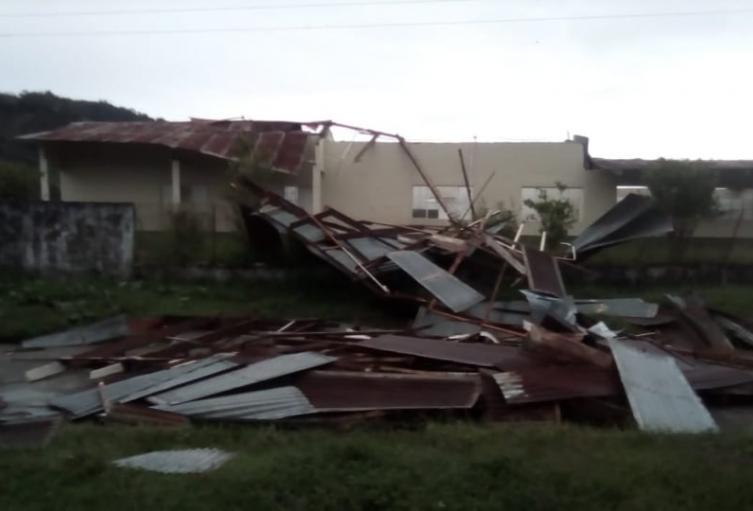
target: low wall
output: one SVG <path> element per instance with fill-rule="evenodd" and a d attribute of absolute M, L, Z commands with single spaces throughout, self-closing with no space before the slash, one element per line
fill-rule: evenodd
<path fill-rule="evenodd" d="M 89 272 L 95 272 L 125 278 L 131 275 L 133 264 L 135 216 L 133 205 L 117 203 L 49 202 L 0 202 L 0 267 L 8 269 L 31 271 L 43 274 Z"/>

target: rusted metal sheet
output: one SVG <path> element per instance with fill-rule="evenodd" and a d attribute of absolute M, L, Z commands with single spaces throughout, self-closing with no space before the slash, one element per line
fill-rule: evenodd
<path fill-rule="evenodd" d="M 612 366 L 612 358 L 609 354 L 589 346 L 582 342 L 583 338 L 583 334 L 564 334 L 548 331 L 541 327 L 530 323 L 526 323 L 525 327 L 529 333 L 529 340 L 534 347 L 541 349 L 552 354 L 556 354 L 569 359 L 584 361 L 603 368 L 608 368 Z"/>
<path fill-rule="evenodd" d="M 564 283 L 559 268 L 557 260 L 549 254 L 529 247 L 525 247 L 523 253 L 527 271 L 529 287 L 532 291 L 544 293 L 563 298 L 566 294 Z"/>
<path fill-rule="evenodd" d="M 743 325 L 743 321 L 738 318 L 734 318 L 730 315 L 724 314 L 714 311 L 712 317 L 722 329 L 734 338 L 748 347 L 753 348 L 753 332 Z"/>
<path fill-rule="evenodd" d="M 512 368 L 525 367 L 537 364 L 538 361 L 518 348 L 509 346 L 475 343 L 461 343 L 425 338 L 390 335 L 386 335 L 363 341 L 357 344 L 357 346 L 376 350 L 410 355 L 437 360 L 441 360 L 479 367 L 496 367 L 504 370 Z"/>
<path fill-rule="evenodd" d="M 190 424 L 189 419 L 184 416 L 139 405 L 129 404 L 114 404 L 107 413 L 106 420 L 114 422 L 136 425 L 142 425 L 172 427 L 184 427 Z"/>
<path fill-rule="evenodd" d="M 297 172 L 305 159 L 309 137 L 318 135 L 303 131 L 301 124 L 286 122 L 247 121 L 191 121 L 187 122 L 143 121 L 139 122 L 76 122 L 55 130 L 23 136 L 19 139 L 52 142 L 80 142 L 154 145 L 189 151 L 228 160 L 236 160 L 241 152 L 254 148 L 261 149 L 262 160 L 272 168 L 292 173 Z"/>
<path fill-rule="evenodd" d="M 497 373 L 493 376 L 508 404 L 517 404 L 556 401 L 577 398 L 618 396 L 621 390 L 619 379 L 614 371 L 587 365 L 571 365 L 569 366 L 547 366 L 516 369 L 518 370 Z"/>
<path fill-rule="evenodd" d="M 686 433 L 698 433 L 718 430 L 714 420 L 692 388 L 672 357 L 642 352 L 618 340 L 607 340 L 611 349 L 634 416 L 640 428 L 650 431 Z"/>
<path fill-rule="evenodd" d="M 698 333 L 712 351 L 719 353 L 733 353 L 735 349 L 720 327 L 713 319 L 700 301 L 694 297 L 682 297 L 668 294 L 667 297 L 670 302 L 682 316 L 685 321 Z"/>
<path fill-rule="evenodd" d="M 467 409 L 474 406 L 481 392 L 479 376 L 474 373 L 454 373 L 438 372 L 434 374 L 404 374 L 369 372 L 326 371 L 312 371 L 302 375 L 296 379 L 295 384 L 318 410 L 339 411 L 395 410 L 404 409 Z"/>
<path fill-rule="evenodd" d="M 388 253 L 387 257 L 407 273 L 441 302 L 454 312 L 461 312 L 484 300 L 484 296 L 448 272 L 438 266 L 417 252 L 404 250 Z"/>

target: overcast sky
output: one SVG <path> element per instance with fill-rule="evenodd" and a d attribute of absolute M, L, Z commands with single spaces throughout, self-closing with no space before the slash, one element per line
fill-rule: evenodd
<path fill-rule="evenodd" d="M 610 157 L 753 158 L 750 125 L 753 113 L 753 0 L 626 0 L 622 2 L 597 0 L 330 0 L 1 0 L 0 5 L 0 91 L 45 90 L 80 99 L 105 100 L 174 121 L 190 117 L 313 120 L 331 119 L 402 134 L 410 140 L 562 140 L 575 133 L 590 136 L 592 155 Z M 121 11 L 108 14 L 85 14 L 94 11 Z"/>

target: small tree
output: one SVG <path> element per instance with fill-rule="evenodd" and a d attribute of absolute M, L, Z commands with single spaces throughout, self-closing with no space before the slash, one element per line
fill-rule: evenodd
<path fill-rule="evenodd" d="M 17 164 L 0 162 L 0 199 L 34 200 L 39 198 L 39 173 L 33 169 L 23 165 Z"/>
<path fill-rule="evenodd" d="M 560 193 L 560 198 L 554 198 L 550 197 L 545 189 L 539 188 L 538 198 L 536 200 L 528 199 L 524 201 L 525 205 L 534 210 L 538 214 L 540 222 L 540 233 L 546 232 L 549 246 L 555 248 L 559 247 L 560 243 L 567 239 L 569 230 L 575 222 L 577 218 L 577 212 L 574 206 L 568 199 L 563 196 L 563 192 L 568 188 L 563 184 L 557 181 L 556 186 Z"/>
<path fill-rule="evenodd" d="M 506 207 L 503 201 L 498 202 L 495 210 L 490 212 L 483 201 L 480 201 L 480 205 L 477 209 L 477 215 L 480 217 L 488 217 L 485 222 L 485 226 L 486 230 L 494 230 L 503 236 L 510 238 L 515 236 L 518 226 L 518 221 L 516 213 L 513 210 Z"/>
<path fill-rule="evenodd" d="M 714 193 L 716 186 L 716 175 L 704 165 L 702 161 L 674 160 L 659 159 L 656 163 L 649 168 L 645 175 L 646 185 L 658 204 L 672 219 L 675 235 L 680 241 L 691 237 L 701 220 L 712 218 L 719 214 L 719 208 Z"/>

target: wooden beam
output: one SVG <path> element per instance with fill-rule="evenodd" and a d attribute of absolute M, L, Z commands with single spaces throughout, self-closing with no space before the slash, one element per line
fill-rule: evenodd
<path fill-rule="evenodd" d="M 468 198 L 471 215 L 472 220 L 475 221 L 477 217 L 476 213 L 468 176 L 463 154 L 462 149 L 458 147 L 458 152 L 463 176 Z"/>
<path fill-rule="evenodd" d="M 357 163 L 370 148 L 374 146 L 376 142 L 380 135 L 379 133 L 374 133 L 371 138 L 358 153 L 354 158 L 354 163 Z"/>
<path fill-rule="evenodd" d="M 437 202 L 448 217 L 451 223 L 457 224 L 457 220 L 451 215 L 447 207 L 441 197 L 437 189 L 426 174 L 409 148 L 404 138 L 398 137 L 399 144 L 406 154 L 414 167 L 422 178 L 425 183 L 429 188 L 437 201 Z"/>

